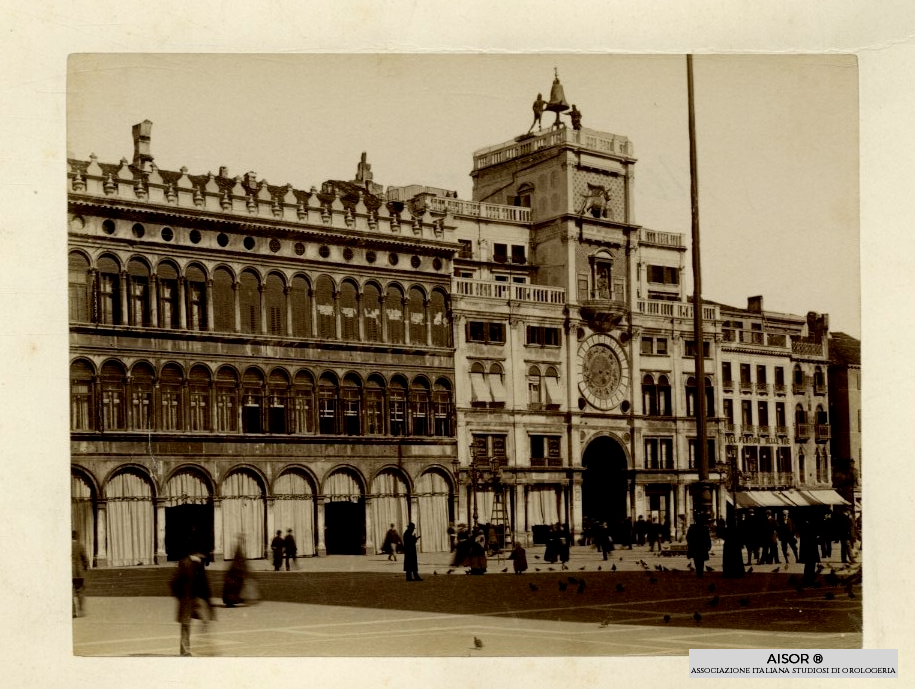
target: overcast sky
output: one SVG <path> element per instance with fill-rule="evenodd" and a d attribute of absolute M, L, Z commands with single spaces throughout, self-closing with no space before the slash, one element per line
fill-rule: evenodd
<path fill-rule="evenodd" d="M 252 170 L 271 183 L 309 188 L 329 179 L 352 179 L 361 153 L 366 150 L 376 181 L 386 186 L 417 183 L 457 190 L 461 198 L 470 198 L 473 151 L 511 139 L 530 127 L 531 104 L 539 91 L 548 99 L 555 66 L 569 101 L 582 110 L 584 127 L 629 136 L 636 154 L 635 221 L 646 228 L 690 234 L 691 221 L 685 56 L 479 55 L 72 55 L 68 83 L 68 156 L 83 158 L 94 152 L 103 163 L 132 157 L 131 125 L 144 119 L 152 120 L 152 153 L 161 168 L 201 174 L 226 165 L 233 176 Z M 694 60 L 704 298 L 743 307 L 749 295 L 763 294 L 767 310 L 801 314 L 811 310 L 830 314 L 830 327 L 860 337 L 858 154 L 858 74 L 854 56 L 697 56 Z"/>

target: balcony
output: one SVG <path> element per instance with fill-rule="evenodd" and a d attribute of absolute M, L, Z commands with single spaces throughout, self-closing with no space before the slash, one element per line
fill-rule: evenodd
<path fill-rule="evenodd" d="M 743 393 L 751 393 L 754 389 L 754 384 L 750 381 L 740 381 L 740 391 Z"/>
<path fill-rule="evenodd" d="M 733 380 L 726 380 L 722 382 L 722 387 L 724 392 L 733 392 L 734 388 L 734 384 Z"/>
<path fill-rule="evenodd" d="M 787 389 L 784 383 L 775 383 L 773 386 L 774 393 L 777 395 L 786 395 Z"/>
<path fill-rule="evenodd" d="M 727 422 L 723 424 L 724 432 L 730 434 L 736 434 L 737 430 L 737 426 L 733 423 Z"/>
<path fill-rule="evenodd" d="M 474 152 L 474 171 L 499 164 L 546 149 L 564 144 L 615 155 L 629 157 L 633 156 L 633 145 L 627 137 L 583 128 L 579 130 L 563 127 L 564 128 L 546 130 L 541 134 L 487 147 Z"/>
<path fill-rule="evenodd" d="M 820 396 L 825 395 L 827 390 L 826 384 L 823 382 L 815 382 L 813 388 L 814 394 Z"/>
<path fill-rule="evenodd" d="M 565 289 L 535 285 L 454 278 L 453 283 L 453 292 L 461 296 L 497 299 L 503 301 L 514 301 L 558 305 L 565 305 Z"/>
<path fill-rule="evenodd" d="M 743 472 L 743 483 L 748 487 L 781 487 L 794 485 L 794 475 L 790 472 Z"/>
<path fill-rule="evenodd" d="M 757 427 L 759 436 L 769 436 L 771 433 L 771 426 L 767 425 L 760 425 Z"/>
<path fill-rule="evenodd" d="M 830 428 L 829 424 L 817 424 L 815 427 L 815 440 L 818 442 L 824 442 L 830 440 Z"/>
<path fill-rule="evenodd" d="M 758 382 L 756 385 L 756 390 L 757 394 L 762 395 L 769 395 L 769 387 L 767 383 L 763 382 Z"/>
<path fill-rule="evenodd" d="M 792 384 L 792 390 L 793 394 L 798 395 L 802 395 L 806 393 L 810 383 L 808 377 L 804 376 L 802 380 L 795 380 Z"/>
<path fill-rule="evenodd" d="M 683 246 L 683 242 L 682 235 L 678 234 L 642 229 L 641 243 L 644 243 L 670 247 L 679 247 Z"/>
<path fill-rule="evenodd" d="M 469 217 L 516 223 L 531 223 L 531 209 L 525 207 L 475 202 L 452 198 L 446 198 L 438 196 L 430 196 L 425 198 L 426 210 L 442 213 L 447 212 L 455 216 Z"/>
<path fill-rule="evenodd" d="M 782 437 L 788 437 L 788 427 L 784 425 L 778 425 L 774 428 L 776 428 L 776 435 Z"/>
<path fill-rule="evenodd" d="M 752 436 L 756 435 L 757 427 L 752 424 L 745 424 L 741 426 L 741 431 L 742 435 L 747 436 Z"/>
<path fill-rule="evenodd" d="M 640 314 L 652 316 L 660 316 L 666 318 L 693 319 L 693 307 L 691 303 L 660 300 L 638 300 L 636 307 Z M 719 307 L 711 305 L 703 305 L 703 320 L 708 321 L 720 320 Z"/>
<path fill-rule="evenodd" d="M 795 437 L 797 441 L 803 442 L 809 440 L 811 436 L 811 429 L 809 424 L 796 424 L 795 429 Z"/>

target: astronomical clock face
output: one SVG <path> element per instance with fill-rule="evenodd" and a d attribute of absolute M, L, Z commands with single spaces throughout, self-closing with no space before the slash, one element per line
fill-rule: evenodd
<path fill-rule="evenodd" d="M 629 386 L 626 354 L 616 339 L 603 335 L 594 335 L 581 343 L 578 354 L 580 365 L 580 393 L 592 406 L 605 411 L 617 407 L 627 395 Z"/>

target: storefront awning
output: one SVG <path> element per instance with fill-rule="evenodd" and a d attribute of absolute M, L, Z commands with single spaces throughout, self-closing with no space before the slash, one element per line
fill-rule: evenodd
<path fill-rule="evenodd" d="M 798 507 L 836 505 L 849 505 L 835 490 L 802 490 L 790 489 L 782 491 L 740 491 L 736 493 L 737 508 L 749 508 L 780 509 Z"/>
<path fill-rule="evenodd" d="M 810 500 L 811 504 L 828 506 L 837 505 L 850 505 L 845 499 L 834 490 L 828 489 L 823 490 L 808 490 L 798 491 Z"/>

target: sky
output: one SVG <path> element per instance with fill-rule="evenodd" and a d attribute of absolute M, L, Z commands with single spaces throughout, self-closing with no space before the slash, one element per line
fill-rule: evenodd
<path fill-rule="evenodd" d="M 648 228 L 691 235 L 686 58 L 679 55 L 559 55 L 217 54 L 86 54 L 70 56 L 67 89 L 67 156 L 85 159 L 94 152 L 103 163 L 132 157 L 131 125 L 146 119 L 153 121 L 151 150 L 160 168 L 201 174 L 227 165 L 232 176 L 252 171 L 272 183 L 309 188 L 329 179 L 353 179 L 361 153 L 367 152 L 375 181 L 384 185 L 422 184 L 456 190 L 461 198 L 471 198 L 472 152 L 525 133 L 531 123 L 531 104 L 539 91 L 548 99 L 555 67 L 568 101 L 582 110 L 584 127 L 630 137 L 636 153 L 635 222 Z M 860 337 L 858 149 L 858 70 L 854 55 L 699 55 L 694 60 L 703 298 L 742 307 L 748 296 L 763 294 L 766 310 L 803 315 L 810 311 L 829 314 L 831 329 Z"/>

